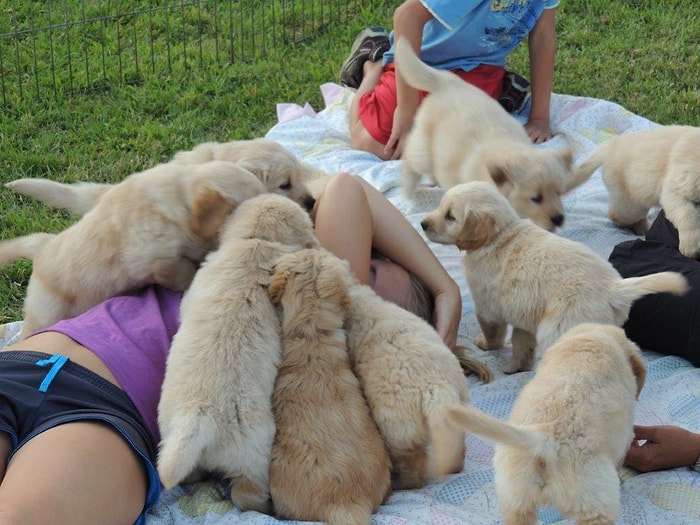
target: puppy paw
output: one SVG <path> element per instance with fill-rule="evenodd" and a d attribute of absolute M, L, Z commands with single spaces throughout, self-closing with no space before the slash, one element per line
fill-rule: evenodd
<path fill-rule="evenodd" d="M 494 350 L 502 348 L 503 344 L 499 342 L 496 342 L 487 340 L 485 336 L 482 334 L 475 339 L 475 343 L 480 349 L 485 350 Z"/>
<path fill-rule="evenodd" d="M 696 258 L 700 257 L 700 234 L 694 232 L 688 235 L 679 235 L 679 250 L 681 254 L 689 258 Z"/>
<path fill-rule="evenodd" d="M 525 370 L 521 370 L 521 366 L 518 362 L 514 362 L 510 361 L 505 367 L 503 367 L 502 371 L 506 374 L 513 374 L 522 371 L 527 371 Z"/>

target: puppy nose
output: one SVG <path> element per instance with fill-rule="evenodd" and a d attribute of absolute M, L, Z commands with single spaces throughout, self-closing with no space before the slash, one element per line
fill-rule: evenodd
<path fill-rule="evenodd" d="M 563 224 L 564 220 L 564 216 L 563 214 L 559 214 L 550 218 L 551 222 L 556 226 L 559 227 Z"/>
<path fill-rule="evenodd" d="M 429 227 L 429 224 L 427 220 L 424 220 L 419 223 L 424 231 L 427 231 Z"/>
<path fill-rule="evenodd" d="M 306 210 L 308 212 L 310 212 L 313 208 L 315 204 L 316 200 L 313 196 L 309 196 L 304 199 L 303 206 Z"/>

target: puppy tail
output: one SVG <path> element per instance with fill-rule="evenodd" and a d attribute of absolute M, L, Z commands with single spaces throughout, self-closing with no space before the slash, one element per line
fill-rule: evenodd
<path fill-rule="evenodd" d="M 26 195 L 46 204 L 54 207 L 66 210 L 78 215 L 83 215 L 92 209 L 97 203 L 104 193 L 113 187 L 109 184 L 89 183 L 66 184 L 46 179 L 32 178 L 23 178 L 5 184 L 5 186 L 19 193 Z"/>
<path fill-rule="evenodd" d="M 453 81 L 458 78 L 449 71 L 442 71 L 431 67 L 422 62 L 407 39 L 400 37 L 396 44 L 395 60 L 396 68 L 409 85 L 417 89 L 429 92 L 436 91 L 443 83 Z"/>
<path fill-rule="evenodd" d="M 157 463 L 157 468 L 161 481 L 165 488 L 171 488 L 183 481 L 188 475 L 194 471 L 199 464 L 200 458 L 203 452 L 215 439 L 215 423 L 209 418 L 200 413 L 200 417 L 192 416 L 179 416 L 170 422 L 170 427 L 175 431 L 170 435 L 164 437 L 160 444 Z"/>
<path fill-rule="evenodd" d="M 595 148 L 581 163 L 579 163 L 573 171 L 566 185 L 566 192 L 573 189 L 587 181 L 595 171 L 597 169 L 603 164 L 608 147 L 608 143 L 603 143 Z"/>
<path fill-rule="evenodd" d="M 471 406 L 454 405 L 447 409 L 447 417 L 451 423 L 472 433 L 494 442 L 531 452 L 534 456 L 543 458 L 551 462 L 551 452 L 554 448 L 551 443 L 551 439 L 547 434 L 501 421 Z"/>
<path fill-rule="evenodd" d="M 6 266 L 20 259 L 33 259 L 37 251 L 56 235 L 41 232 L 0 242 L 0 267 Z"/>
<path fill-rule="evenodd" d="M 680 272 L 660 272 L 640 277 L 633 277 L 622 279 L 616 282 L 615 295 L 625 304 L 630 305 L 636 300 L 646 295 L 665 292 L 680 296 L 686 293 L 689 289 L 689 285 L 687 280 Z"/>

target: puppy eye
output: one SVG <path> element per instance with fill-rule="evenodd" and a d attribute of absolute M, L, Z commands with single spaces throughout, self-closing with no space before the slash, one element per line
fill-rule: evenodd
<path fill-rule="evenodd" d="M 454 221 L 455 219 L 455 218 L 451 211 L 448 211 L 445 216 L 445 220 L 448 221 Z"/>
<path fill-rule="evenodd" d="M 540 203 L 543 201 L 543 197 L 542 194 L 537 194 L 537 195 L 531 198 L 532 202 L 539 204 Z"/>
<path fill-rule="evenodd" d="M 286 191 L 291 189 L 292 185 L 290 181 L 287 181 L 279 186 L 279 189 Z"/>

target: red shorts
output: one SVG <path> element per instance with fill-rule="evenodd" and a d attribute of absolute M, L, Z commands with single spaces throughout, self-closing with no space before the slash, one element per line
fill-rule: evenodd
<path fill-rule="evenodd" d="M 384 69 L 377 86 L 371 91 L 361 96 L 358 102 L 359 118 L 365 128 L 373 138 L 382 144 L 386 144 L 390 137 L 393 124 L 393 116 L 397 104 L 395 70 L 394 63 L 389 63 Z M 505 69 L 501 67 L 481 64 L 471 71 L 457 70 L 452 71 L 465 81 L 480 88 L 493 98 L 497 99 L 501 95 L 503 79 L 505 75 Z M 428 94 L 424 92 L 420 92 L 421 99 Z"/>

